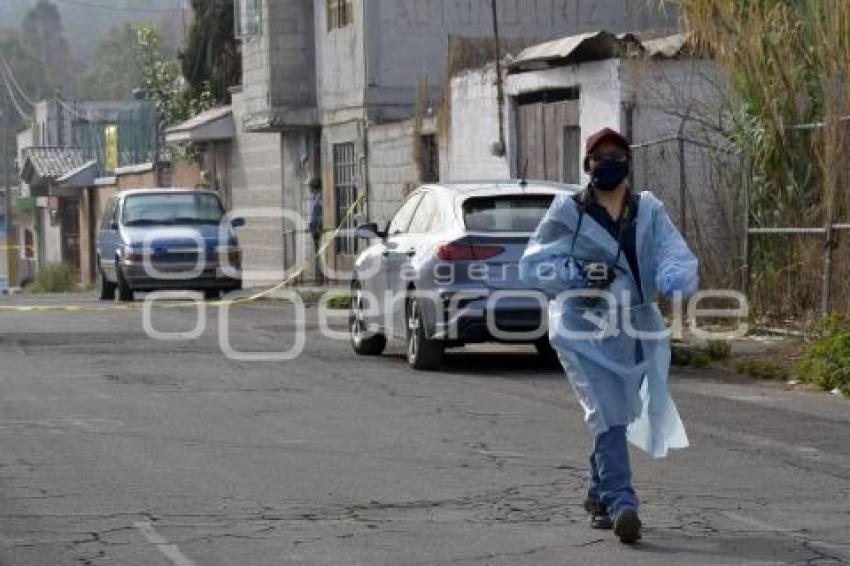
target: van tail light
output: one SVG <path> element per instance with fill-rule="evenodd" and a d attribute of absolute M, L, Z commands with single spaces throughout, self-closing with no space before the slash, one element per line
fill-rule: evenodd
<path fill-rule="evenodd" d="M 502 246 L 492 245 L 467 244 L 456 242 L 449 242 L 439 244 L 437 254 L 440 259 L 446 261 L 477 261 L 490 259 L 502 254 L 505 250 Z"/>

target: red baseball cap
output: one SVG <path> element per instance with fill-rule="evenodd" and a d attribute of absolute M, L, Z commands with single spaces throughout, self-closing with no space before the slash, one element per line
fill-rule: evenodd
<path fill-rule="evenodd" d="M 606 127 L 597 131 L 589 136 L 586 141 L 586 154 L 592 153 L 595 148 L 603 142 L 610 142 L 616 144 L 626 151 L 630 152 L 631 148 L 627 139 L 620 133 L 610 128 Z"/>

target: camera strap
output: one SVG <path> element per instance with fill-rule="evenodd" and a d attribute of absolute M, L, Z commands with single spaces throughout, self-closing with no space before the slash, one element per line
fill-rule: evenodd
<path fill-rule="evenodd" d="M 618 232 L 617 241 L 618 247 L 613 266 L 617 268 L 623 253 L 623 244 L 626 231 L 632 219 L 632 205 L 631 207 L 632 194 L 631 190 L 627 190 L 625 194 L 621 212 L 617 221 L 618 227 Z M 570 257 L 574 257 L 574 252 L 578 237 L 582 227 L 585 215 L 587 214 L 588 201 L 591 199 L 595 200 L 592 188 L 588 187 L 576 196 L 575 200 L 577 204 L 579 215 L 577 226 L 572 238 L 570 253 Z"/>

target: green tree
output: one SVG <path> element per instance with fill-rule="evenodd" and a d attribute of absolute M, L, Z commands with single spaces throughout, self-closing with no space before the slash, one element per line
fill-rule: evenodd
<path fill-rule="evenodd" d="M 229 87 L 240 84 L 241 80 L 241 58 L 239 42 L 235 39 L 234 5 L 233 0 L 192 0 L 195 17 L 181 55 L 183 74 L 190 86 L 191 96 L 198 97 L 208 90 L 216 104 L 229 102 Z"/>
<path fill-rule="evenodd" d="M 157 35 L 153 46 L 142 45 L 147 26 L 135 23 L 127 23 L 112 28 L 98 45 L 94 67 L 86 74 L 81 86 L 81 97 L 94 100 L 123 99 L 131 97 L 134 89 L 144 87 L 145 71 L 143 67 L 145 59 L 164 61 L 174 60 L 176 53 L 172 48 L 162 42 Z"/>
<path fill-rule="evenodd" d="M 165 128 L 186 119 L 195 114 L 210 108 L 213 104 L 212 96 L 208 85 L 201 84 L 194 95 L 185 86 L 185 80 L 182 75 L 179 60 L 163 56 L 160 34 L 151 26 L 140 26 L 138 30 L 139 49 L 137 53 L 137 62 L 142 74 L 142 90 L 146 98 L 155 102 L 160 118 L 160 127 Z"/>
<path fill-rule="evenodd" d="M 0 37 L 0 52 L 8 64 L 15 79 L 28 98 L 35 101 L 51 95 L 56 85 L 49 79 L 47 71 L 39 58 L 32 53 L 18 33 L 8 33 Z M 8 99 L 9 93 L 0 80 L 0 99 L 6 103 L 12 104 Z M 23 97 L 18 94 L 17 99 L 23 103 Z"/>
<path fill-rule="evenodd" d="M 7 144 L 8 155 L 0 157 L 0 180 L 4 172 L 4 167 L 13 163 L 15 148 L 13 134 L 17 129 L 26 125 L 25 115 L 31 115 L 32 109 L 23 95 L 33 102 L 50 95 L 55 87 L 49 80 L 45 69 L 40 60 L 31 53 L 17 33 L 10 33 L 0 37 L 0 53 L 7 64 L 17 86 L 10 79 L 8 84 L 1 78 L 7 75 L 5 64 L 0 60 L 0 120 L 9 120 L 9 127 L 4 129 L 10 137 Z M 23 93 L 18 91 L 18 86 Z"/>
<path fill-rule="evenodd" d="M 76 93 L 76 76 L 73 59 L 68 41 L 64 36 L 61 16 L 57 7 L 48 0 L 40 0 L 26 15 L 22 25 L 23 37 L 31 51 L 43 64 L 54 81 L 62 90 L 62 94 L 67 97 L 73 97 Z"/>

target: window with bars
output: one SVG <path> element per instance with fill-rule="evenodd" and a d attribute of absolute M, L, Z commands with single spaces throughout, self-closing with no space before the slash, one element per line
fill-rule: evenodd
<path fill-rule="evenodd" d="M 333 144 L 334 199 L 336 225 L 341 225 L 343 229 L 336 243 L 337 253 L 352 255 L 358 252 L 358 242 L 355 232 L 355 217 L 351 214 L 346 220 L 346 215 L 349 209 L 358 199 L 357 174 L 358 166 L 354 143 Z"/>
<path fill-rule="evenodd" d="M 247 40 L 258 36 L 262 34 L 263 0 L 237 0 L 234 2 L 235 30 L 237 39 L 242 40 Z"/>
<path fill-rule="evenodd" d="M 327 19 L 328 31 L 343 28 L 353 23 L 353 15 L 352 0 L 326 0 Z"/>

